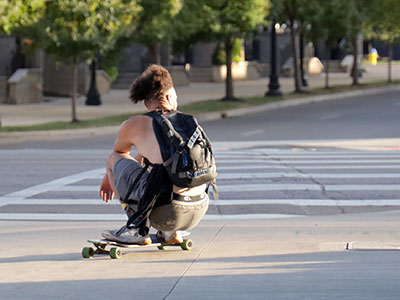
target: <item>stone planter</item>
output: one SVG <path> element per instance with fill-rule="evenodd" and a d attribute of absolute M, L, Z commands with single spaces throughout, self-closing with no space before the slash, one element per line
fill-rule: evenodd
<path fill-rule="evenodd" d="M 248 62 L 240 62 L 236 63 L 232 63 L 232 76 L 233 80 L 246 80 L 247 78 L 247 74 Z M 221 82 L 225 81 L 226 77 L 226 65 L 221 65 L 223 66 L 214 66 L 212 67 L 212 71 L 213 81 L 216 82 Z"/>
<path fill-rule="evenodd" d="M 9 91 L 9 95 L 8 104 L 20 104 L 37 103 L 42 101 L 42 69 L 19 69 L 8 79 Z"/>

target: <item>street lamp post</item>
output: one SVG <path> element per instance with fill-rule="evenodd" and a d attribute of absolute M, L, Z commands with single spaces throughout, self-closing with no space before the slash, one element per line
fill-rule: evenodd
<path fill-rule="evenodd" d="M 91 65 L 91 79 L 90 86 L 89 90 L 87 94 L 87 98 L 85 104 L 88 105 L 101 105 L 101 102 L 100 95 L 97 88 L 96 81 L 96 63 L 95 59 L 93 59 Z"/>
<path fill-rule="evenodd" d="M 283 95 L 280 89 L 280 84 L 279 84 L 277 68 L 278 64 L 277 55 L 277 48 L 276 27 L 275 29 L 276 23 L 274 22 L 271 26 L 271 38 L 270 43 L 271 41 L 270 70 L 270 82 L 268 86 L 268 90 L 265 95 L 268 96 L 281 96 Z"/>

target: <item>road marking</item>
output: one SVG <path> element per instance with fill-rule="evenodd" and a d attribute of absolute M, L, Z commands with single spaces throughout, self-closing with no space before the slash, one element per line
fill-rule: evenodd
<path fill-rule="evenodd" d="M 286 140 L 264 141 L 247 141 L 225 142 L 213 142 L 214 148 L 217 149 L 221 149 L 238 150 L 243 151 L 244 148 L 255 148 L 260 152 L 272 153 L 271 147 L 276 147 L 276 152 L 280 152 L 278 148 L 286 147 L 288 145 L 293 148 L 289 150 L 281 150 L 280 153 L 293 153 L 293 149 L 300 150 L 305 147 L 309 148 L 310 147 L 325 147 L 346 148 L 361 152 L 362 153 L 367 153 L 362 151 L 366 151 L 371 154 L 369 151 L 373 151 L 377 153 L 381 153 L 392 152 L 387 147 L 400 144 L 400 138 L 379 138 L 377 139 L 336 139 L 314 140 Z M 384 145 L 384 148 L 378 145 Z"/>
<path fill-rule="evenodd" d="M 305 217 L 305 215 L 299 215 L 279 214 L 249 214 L 229 215 L 210 215 L 206 214 L 202 219 L 203 220 L 253 220 L 274 219 L 290 218 L 301 217 Z"/>
<path fill-rule="evenodd" d="M 307 206 L 400 206 L 400 199 L 388 199 L 366 200 L 342 200 L 320 199 L 246 199 L 244 200 L 210 200 L 210 205 L 226 206 L 245 205 L 284 205 Z"/>
<path fill-rule="evenodd" d="M 25 199 L 10 203 L 8 204 L 17 205 L 22 205 L 20 204 L 27 205 L 120 205 L 120 202 L 116 199 L 107 203 L 103 201 L 99 198 L 87 199 L 70 199 L 66 198 L 60 199 Z"/>
<path fill-rule="evenodd" d="M 335 152 L 336 151 L 329 151 L 303 150 L 289 150 L 269 149 L 267 150 L 263 148 L 244 150 L 240 150 L 216 151 L 216 157 L 242 156 L 256 156 L 260 155 L 267 156 L 290 157 L 299 157 L 308 156 L 312 157 L 325 156 L 330 156 L 334 157 L 339 156 L 343 156 L 368 157 L 372 155 L 382 157 L 386 157 L 386 155 L 400 155 L 400 151 L 360 151 L 356 150 L 352 151 L 339 150 Z"/>
<path fill-rule="evenodd" d="M 278 156 L 274 155 L 268 156 L 268 158 L 287 159 L 311 158 L 318 159 L 329 159 L 342 158 L 357 159 L 361 158 L 363 159 L 367 158 L 371 159 L 382 158 L 400 158 L 400 155 L 394 154 L 374 155 L 370 155 L 366 154 L 362 155 L 322 155 L 318 154 L 312 155 L 302 154 L 304 155 L 292 155 Z"/>
<path fill-rule="evenodd" d="M 400 159 L 400 155 L 392 155 L 388 154 L 384 155 L 335 155 L 337 156 L 329 155 L 309 155 L 305 154 L 301 155 L 284 155 L 280 156 L 276 155 L 253 155 L 251 154 L 247 155 L 242 155 L 215 155 L 217 162 L 228 160 L 238 159 L 251 160 L 261 159 L 268 160 L 283 160 L 294 161 L 302 159 L 312 159 L 316 160 L 323 159 L 374 159 L 382 158 L 383 159 L 396 158 Z"/>
<path fill-rule="evenodd" d="M 267 158 L 263 159 L 259 159 L 245 160 L 246 159 L 240 160 L 236 159 L 226 160 L 217 160 L 217 167 L 222 164 L 228 163 L 230 164 L 245 163 L 249 164 L 253 163 L 276 164 L 377 164 L 381 163 L 390 164 L 398 164 L 400 168 L 400 159 L 394 160 L 384 160 L 386 159 L 378 160 L 361 160 L 363 159 L 355 160 L 336 160 L 332 159 L 328 160 L 290 160 L 276 159 Z"/>
<path fill-rule="evenodd" d="M 68 176 L 58 179 L 42 184 L 37 185 L 23 190 L 8 194 L 9 195 L 3 196 L 6 198 L 25 198 L 30 197 L 37 194 L 46 192 L 52 190 L 56 190 L 61 187 L 80 181 L 84 179 L 90 178 L 99 174 L 100 173 L 104 173 L 104 168 L 96 169 L 88 171 L 73 175 Z"/>
<path fill-rule="evenodd" d="M 263 184 L 255 184 L 251 183 L 243 184 L 231 184 L 218 184 L 218 188 L 219 192 L 241 192 L 264 191 L 274 191 L 297 190 L 304 190 L 321 191 L 323 186 L 317 184 Z M 327 191 L 379 191 L 377 190 L 385 191 L 396 191 L 400 190 L 400 185 L 396 184 L 381 184 L 377 185 L 367 184 L 342 185 L 338 184 L 339 185 L 323 185 L 324 189 Z M 69 186 L 60 186 L 53 190 L 59 191 L 74 192 L 80 191 L 83 192 L 91 192 L 100 190 L 98 186 L 82 186 L 84 185 L 76 186 L 71 185 Z"/>
<path fill-rule="evenodd" d="M 220 173 L 219 179 L 232 180 L 282 178 L 334 178 L 341 179 L 348 178 L 352 179 L 361 178 L 369 179 L 386 178 L 400 178 L 400 173 L 383 173 L 375 174 L 353 173 L 315 173 L 305 174 L 295 171 L 295 169 L 308 170 L 328 170 L 343 169 L 347 170 L 382 169 L 400 169 L 400 160 L 394 160 L 400 157 L 400 151 L 369 152 L 355 151 L 321 152 L 313 152 L 309 150 L 300 152 L 290 150 L 270 149 L 251 149 L 239 151 L 216 151 L 217 162 L 217 168 Z M 355 184 L 351 185 L 287 184 L 262 183 L 250 184 L 222 183 L 218 181 L 219 189 L 222 194 L 222 200 L 210 200 L 211 206 L 270 205 L 319 206 L 376 206 L 400 206 L 400 199 L 351 200 L 307 199 L 224 199 L 223 192 L 282 191 L 290 190 L 329 191 L 400 191 L 400 185 L 392 184 Z M 100 168 L 51 181 L 0 197 L 0 207 L 8 204 L 29 205 L 119 205 L 119 201 L 115 200 L 108 204 L 99 199 L 27 199 L 38 194 L 54 191 L 77 192 L 89 191 L 98 192 L 99 185 L 76 185 L 77 182 L 84 180 L 100 180 L 103 176 L 106 168 Z M 55 220 L 122 221 L 126 219 L 123 213 L 119 214 L 65 214 L 37 213 L 28 214 L 0 213 L 0 220 Z M 205 215 L 204 220 L 216 220 L 267 219 L 295 217 L 299 215 L 275 214 L 267 214 Z M 281 171 L 264 173 L 253 173 L 252 170 L 267 170 L 270 169 L 281 169 Z M 244 170 L 252 173 L 224 173 L 223 170 Z M 234 166 L 238 161 L 242 163 L 256 163 L 256 165 L 246 165 Z M 310 166 L 280 165 L 284 164 L 310 164 Z M 391 165 L 370 165 L 374 163 L 380 164 L 386 163 Z M 227 167 L 223 164 L 232 164 Z"/>
<path fill-rule="evenodd" d="M 353 169 L 400 169 L 400 164 L 398 165 L 371 165 L 359 166 L 351 165 L 347 166 L 341 165 L 329 166 L 297 166 L 297 169 L 308 170 L 316 170 L 327 169 L 325 170 L 346 169 L 350 170 Z M 294 166 L 291 167 L 286 165 L 241 165 L 219 166 L 217 163 L 217 171 L 238 170 L 244 170 L 267 169 L 293 169 Z"/>
<path fill-rule="evenodd" d="M 241 136 L 250 136 L 260 134 L 262 134 L 264 131 L 260 129 L 256 130 L 254 130 L 242 133 L 241 132 Z"/>
<path fill-rule="evenodd" d="M 327 174 L 323 173 L 309 173 L 305 174 L 301 173 L 277 172 L 273 173 L 266 173 L 222 173 L 218 174 L 218 180 L 239 179 L 237 180 L 246 179 L 260 179 L 283 178 L 301 178 L 328 179 L 339 179 L 343 178 L 350 179 L 374 179 L 383 178 L 387 179 L 394 178 L 400 178 L 400 173 L 372 173 L 374 174 L 366 173 L 368 174 L 362 173 L 363 174 L 357 173 L 350 174 L 348 173 L 331 173 Z"/>
<path fill-rule="evenodd" d="M 0 220 L 35 220 L 58 221 L 126 221 L 126 216 L 122 214 L 44 214 L 36 213 L 38 214 L 12 213 L 6 213 L 4 214 L 0 214 Z M 304 217 L 304 215 L 273 214 L 250 214 L 228 215 L 210 215 L 206 214 L 201 220 L 235 220 L 258 219 L 278 219 L 285 218 Z"/>
<path fill-rule="evenodd" d="M 100 173 L 104 173 L 104 168 L 100 168 L 68 176 L 45 183 L 34 186 L 15 192 L 8 194 L 4 196 L 0 197 L 0 207 L 8 204 L 18 202 L 26 198 L 33 196 L 37 194 L 44 193 L 52 190 L 56 190 L 66 185 L 70 184 L 99 175 Z"/>
<path fill-rule="evenodd" d="M 400 199 L 385 199 L 363 200 L 343 200 L 321 199 L 241 199 L 225 200 L 221 199 L 219 200 L 210 200 L 210 205 L 225 206 L 248 205 L 284 205 L 307 206 L 400 206 Z M 119 206 L 120 204 L 118 200 L 116 200 L 106 203 L 98 199 L 27 199 L 11 204 L 13 205 L 110 205 Z"/>

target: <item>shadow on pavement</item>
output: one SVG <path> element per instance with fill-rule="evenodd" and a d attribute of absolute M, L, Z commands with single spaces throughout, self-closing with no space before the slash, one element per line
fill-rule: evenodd
<path fill-rule="evenodd" d="M 118 274 L 117 266 L 111 260 L 109 265 L 104 265 L 104 273 L 84 273 L 87 269 L 91 270 L 92 264 L 83 264 L 79 266 L 86 277 L 90 274 L 91 278 L 34 282 L 30 281 L 7 283 L 0 284 L 0 293 L 3 299 L 97 299 L 106 299 L 125 297 L 136 299 L 329 299 L 396 299 L 400 290 L 398 283 L 400 276 L 398 271 L 400 264 L 400 256 L 395 252 L 356 252 L 342 251 L 316 253 L 248 256 L 236 257 L 220 257 L 199 259 L 186 271 L 180 276 L 173 272 L 165 263 L 179 263 L 183 261 L 160 261 L 150 264 L 141 264 L 141 268 L 132 268 L 129 274 Z M 72 254 L 58 256 L 62 259 L 71 258 Z M 38 256 L 40 260 L 48 256 Z M 153 269 L 154 273 L 149 273 Z"/>

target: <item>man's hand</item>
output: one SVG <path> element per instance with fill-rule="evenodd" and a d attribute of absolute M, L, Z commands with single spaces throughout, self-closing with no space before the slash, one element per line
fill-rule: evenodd
<path fill-rule="evenodd" d="M 113 191 L 109 182 L 108 175 L 106 174 L 103 179 L 101 184 L 100 191 L 100 196 L 103 200 L 103 201 L 107 203 L 112 200 L 113 200 L 114 196 L 114 191 Z"/>

